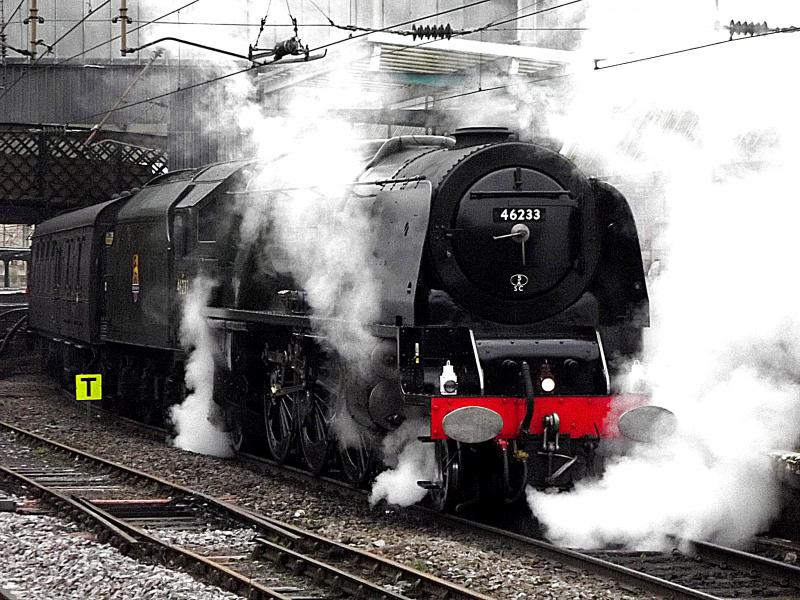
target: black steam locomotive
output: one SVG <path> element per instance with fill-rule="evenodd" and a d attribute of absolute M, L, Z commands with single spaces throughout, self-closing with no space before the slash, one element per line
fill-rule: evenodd
<path fill-rule="evenodd" d="M 369 207 L 376 241 L 369 260 L 379 282 L 376 315 L 368 325 L 371 343 L 359 365 L 343 359 L 326 337 L 337 318 L 315 313 L 304 290 L 289 271 L 259 267 L 263 250 L 275 235 L 268 227 L 252 239 L 243 240 L 240 201 L 276 203 L 280 194 L 252 185 L 257 173 L 271 166 L 239 161 L 174 172 L 156 178 L 139 191 L 41 223 L 33 237 L 30 325 L 41 337 L 44 367 L 68 378 L 79 372 L 102 372 L 106 400 L 155 420 L 185 396 L 183 373 L 186 355 L 179 342 L 182 299 L 198 276 L 210 276 L 217 282 L 205 316 L 216 334 L 219 367 L 214 388 L 222 420 L 235 446 L 263 443 L 278 461 L 299 460 L 317 474 L 334 464 L 354 483 L 369 479 L 382 436 L 412 418 L 430 419 L 430 433 L 421 439 L 435 445 L 438 469 L 429 481 L 420 482 L 440 509 L 486 494 L 514 499 L 527 485 L 563 487 L 597 467 L 605 444 L 619 437 L 618 418 L 622 410 L 644 402 L 642 398 L 612 396 L 610 379 L 614 362 L 637 353 L 648 318 L 648 300 L 635 223 L 625 198 L 609 184 L 585 177 L 568 159 L 539 145 L 519 142 L 504 128 L 464 128 L 451 136 L 402 136 L 375 146 L 350 194 Z"/>

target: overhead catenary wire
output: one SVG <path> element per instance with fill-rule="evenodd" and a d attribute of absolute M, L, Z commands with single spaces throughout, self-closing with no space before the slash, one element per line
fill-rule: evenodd
<path fill-rule="evenodd" d="M 225 74 L 166 92 L 117 107 L 114 112 L 135 106 L 155 101 L 168 96 L 214 83 L 243 73 L 262 68 L 268 65 L 261 64 L 250 66 Z M 465 5 L 449 9 L 400 23 L 384 28 L 386 30 L 410 24 L 418 21 L 469 8 L 492 1 L 490 0 L 477 0 Z M 314 52 L 369 35 L 369 33 L 360 33 L 313 48 L 309 52 Z M 84 122 L 105 114 L 110 111 L 102 111 L 76 120 L 75 122 Z"/>
<path fill-rule="evenodd" d="M 604 67 L 595 66 L 595 70 L 601 70 L 635 63 L 692 51 L 720 45 L 726 43 L 748 39 L 753 39 L 779 33 L 791 33 L 800 31 L 800 28 L 793 26 L 769 32 L 746 37 L 730 39 L 692 47 L 628 61 L 617 63 Z M 512 87 L 517 84 L 507 84 L 480 89 L 476 89 L 447 96 L 436 98 L 436 102 L 446 101 L 468 96 L 505 89 Z M 549 76 L 526 81 L 525 84 L 535 84 L 544 81 L 551 80 L 573 76 L 575 73 L 563 73 L 557 75 Z M 428 104 L 421 102 L 404 108 L 409 109 L 422 107 Z"/>
<path fill-rule="evenodd" d="M 260 23 L 231 22 L 187 21 L 166 21 L 162 20 L 157 23 L 162 25 L 220 27 L 260 28 Z M 529 27 L 505 28 L 491 27 L 492 31 L 518 31 L 522 30 L 527 31 L 584 31 L 590 29 L 585 27 Z M 303 27 L 307 28 L 312 27 L 319 28 L 321 27 L 328 28 L 332 26 L 328 23 L 310 23 L 304 22 Z M 284 28 L 293 28 L 293 23 L 269 23 L 269 27 Z M 48 21 L 52 23 L 74 23 L 78 19 L 49 19 Z M 95 23 L 107 23 L 107 19 L 89 19 L 84 22 L 88 24 Z M 139 19 L 131 19 L 131 24 L 143 23 L 148 24 L 152 22 Z"/>
<path fill-rule="evenodd" d="M 189 7 L 200 1 L 201 0 L 190 0 L 189 2 L 160 16 L 143 23 L 143 24 L 128 31 L 128 35 L 136 32 L 151 24 L 160 23 L 163 19 Z M 56 62 L 49 66 L 56 67 L 88 53 L 96 49 L 120 39 L 120 35 L 115 36 L 97 44 L 63 60 Z"/>
<path fill-rule="evenodd" d="M 267 65 L 262 64 L 250 66 L 187 86 L 179 88 L 117 107 L 112 111 L 117 111 L 152 102 L 182 92 L 218 82 L 243 73 L 262 68 Z M 462 10 L 485 3 L 491 0 L 478 0 L 469 4 L 441 11 L 375 30 L 360 33 L 313 48 L 309 52 L 315 52 L 342 43 L 354 40 L 371 34 L 389 30 L 427 19 Z M 523 8 L 500 17 L 501 21 L 495 20 L 480 28 L 476 28 L 475 31 L 486 30 L 495 24 L 503 24 L 552 10 L 579 3 L 584 0 L 574 0 L 505 20 L 501 20 L 507 16 L 540 4 L 545 0 L 538 0 Z M 79 118 L 76 122 L 84 122 L 110 112 L 109 110 Z M 439 40 L 429 40 L 415 45 L 393 51 L 392 53 L 402 52 Z M 470 31 L 458 34 L 465 35 L 474 31 Z"/>
<path fill-rule="evenodd" d="M 90 11 L 84 18 L 79 21 L 54 41 L 51 45 L 47 45 L 47 52 L 39 55 L 34 62 L 32 66 L 34 66 L 38 64 L 46 54 L 52 52 L 53 48 L 83 23 L 92 13 Z M 30 74 L 31 70 L 30 68 L 23 73 L 6 88 L 0 96 L 1 101 L 16 85 Z M 111 0 L 106 0 L 95 10 L 100 10 L 106 5 L 110 4 Z"/>
<path fill-rule="evenodd" d="M 122 36 L 118 35 L 84 50 L 66 59 L 46 65 L 45 69 L 49 69 L 61 65 L 118 39 Z M 201 0 L 191 0 L 185 4 L 143 24 L 129 31 L 128 34 L 133 33 L 149 25 L 157 22 L 164 18 L 182 10 L 200 1 Z M 109 0 L 90 12 L 58 40 L 59 41 L 87 19 L 92 14 L 106 5 L 111 0 Z M 28 75 L 32 71 L 28 70 L 3 91 L 0 97 L 1 101 L 13 87 Z M 38 63 L 44 55 L 41 55 L 34 64 Z"/>
<path fill-rule="evenodd" d="M 458 93 L 452 95 L 434 98 L 436 103 L 451 100 L 468 96 L 511 88 L 519 84 L 515 83 L 476 89 Z M 537 78 L 525 81 L 526 85 L 534 84 L 546 81 L 570 77 L 574 73 L 560 73 L 560 74 Z M 413 109 L 427 106 L 427 102 L 420 102 L 404 107 L 406 109 Z"/>
<path fill-rule="evenodd" d="M 0 34 L 2 34 L 8 26 L 13 20 L 15 16 L 22 6 L 25 0 L 21 0 L 17 6 L 10 16 L 7 21 L 3 24 L 2 29 L 0 29 Z"/>
<path fill-rule="evenodd" d="M 623 61 L 603 66 L 598 63 L 608 59 L 595 59 L 594 70 L 601 70 L 623 66 L 657 59 L 670 56 L 699 50 L 734 42 L 741 41 L 748 39 L 754 39 L 782 33 L 792 33 L 800 31 L 800 27 L 792 26 L 791 27 L 779 28 L 775 30 L 764 33 L 756 34 L 744 37 L 724 40 L 662 53 L 645 57 Z"/>
<path fill-rule="evenodd" d="M 504 20 L 502 20 L 534 6 L 540 5 L 546 0 L 536 0 L 535 2 L 505 14 L 486 24 L 480 27 L 470 29 L 452 30 L 449 25 L 446 28 L 442 26 L 438 36 L 441 38 L 446 33 L 448 39 L 453 36 L 462 36 L 476 33 L 480 33 L 489 29 L 494 29 L 496 25 L 505 24 L 544 12 L 584 1 L 582 0 L 575 0 L 538 11 Z M 308 0 L 324 18 L 328 20 L 330 26 L 339 29 L 349 31 L 357 31 L 371 33 L 382 31 L 399 35 L 422 37 L 419 30 L 403 30 L 365 27 L 353 25 L 341 25 L 334 22 L 328 14 L 324 12 L 314 0 Z M 434 28 L 434 35 L 436 31 Z"/>

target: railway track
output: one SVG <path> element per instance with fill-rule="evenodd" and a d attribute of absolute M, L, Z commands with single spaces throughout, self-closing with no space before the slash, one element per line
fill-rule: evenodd
<path fill-rule="evenodd" d="M 454 524 L 476 528 L 493 535 L 501 536 L 521 551 L 534 552 L 554 561 L 621 582 L 666 598 L 717 600 L 732 598 L 760 599 L 765 598 L 787 600 L 800 598 L 800 567 L 749 553 L 704 542 L 676 540 L 673 550 L 663 552 L 618 550 L 583 550 L 558 547 L 549 543 L 492 526 L 462 519 L 451 515 L 442 516 Z"/>
<path fill-rule="evenodd" d="M 667 552 L 637 551 L 585 551 L 562 548 L 541 540 L 473 520 L 434 511 L 424 506 L 414 505 L 406 509 L 466 530 L 477 530 L 500 537 L 523 552 L 531 552 L 577 569 L 622 582 L 664 597 L 713 599 L 734 598 L 776 598 L 781 599 L 800 598 L 800 567 L 760 556 L 708 543 L 676 540 L 673 549 Z M 282 465 L 261 456 L 245 454 L 240 457 L 244 462 L 273 473 L 290 473 L 295 477 L 363 497 L 367 493 L 335 478 L 313 476 L 304 470 L 290 465 Z M 122 417 L 125 423 L 163 440 L 168 431 Z M 98 413 L 117 420 L 121 418 L 98 407 L 91 407 Z"/>
<path fill-rule="evenodd" d="M 696 541 L 678 545 L 670 552 L 634 551 L 610 551 L 592 552 L 587 554 L 629 569 L 667 581 L 692 591 L 689 597 L 700 598 L 740 598 L 759 599 L 763 598 L 782 599 L 800 598 L 800 571 L 797 567 L 752 554 L 708 543 Z"/>
<path fill-rule="evenodd" d="M 128 468 L 0 422 L 0 475 L 13 481 L 64 517 L 76 520 L 125 553 L 180 568 L 209 583 L 250 598 L 274 598 L 283 600 L 339 598 L 414 599 L 439 598 L 483 600 L 487 597 L 381 557 L 327 539 L 145 473 Z"/>

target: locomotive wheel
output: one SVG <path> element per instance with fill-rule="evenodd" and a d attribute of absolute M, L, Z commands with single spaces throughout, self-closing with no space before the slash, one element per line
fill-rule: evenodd
<path fill-rule="evenodd" d="M 226 397 L 242 398 L 241 406 L 235 406 L 225 403 L 223 411 L 230 444 L 236 455 L 250 448 L 252 440 L 245 427 L 244 418 L 246 412 L 245 408 L 248 403 L 248 397 L 251 393 L 251 387 L 247 378 L 240 374 L 231 377 L 231 381 L 226 381 Z"/>
<path fill-rule="evenodd" d="M 288 460 L 294 442 L 296 429 L 295 424 L 295 403 L 292 395 L 283 395 L 279 396 L 266 396 L 264 403 L 264 416 L 268 446 L 273 457 L 278 463 L 283 464 Z"/>
<path fill-rule="evenodd" d="M 430 497 L 434 508 L 439 511 L 447 511 L 455 507 L 460 497 L 460 488 L 463 477 L 462 468 L 462 454 L 460 444 L 452 440 L 436 440 L 435 445 L 436 466 L 437 470 L 434 482 L 435 486 L 430 491 Z"/>
<path fill-rule="evenodd" d="M 343 473 L 348 481 L 353 485 L 359 487 L 364 487 L 368 482 L 373 471 L 373 454 L 371 446 L 368 441 L 362 434 L 359 434 L 359 441 L 356 447 L 347 447 L 339 446 L 339 456 Z"/>
<path fill-rule="evenodd" d="M 178 362 L 173 368 L 165 382 L 164 389 L 164 399 L 160 406 L 162 412 L 161 417 L 163 422 L 168 429 L 174 432 L 175 426 L 172 416 L 172 407 L 182 404 L 188 395 L 185 384 L 184 377 L 183 365 Z"/>
<path fill-rule="evenodd" d="M 322 361 L 314 388 L 302 398 L 303 411 L 299 429 L 299 444 L 304 463 L 313 474 L 318 475 L 324 472 L 328 465 L 333 444 L 330 430 L 331 416 L 338 397 L 341 381 L 341 372 L 338 364 L 332 361 Z"/>
<path fill-rule="evenodd" d="M 300 423 L 299 434 L 300 448 L 304 462 L 310 471 L 316 475 L 323 473 L 327 467 L 330 454 L 331 443 L 329 435 L 329 419 L 330 409 L 324 392 L 316 385 L 314 390 L 308 393 L 304 402 L 306 406 L 305 415 Z"/>
<path fill-rule="evenodd" d="M 228 431 L 228 436 L 230 444 L 234 452 L 238 455 L 244 449 L 246 442 L 246 438 L 240 415 L 233 414 L 233 411 L 228 411 L 227 417 L 229 430 Z"/>
<path fill-rule="evenodd" d="M 375 462 L 372 437 L 368 429 L 358 422 L 350 411 L 350 407 L 361 398 L 367 398 L 369 394 L 366 385 L 357 374 L 348 371 L 344 365 L 340 365 L 335 410 L 344 413 L 338 416 L 346 421 L 340 425 L 340 429 L 352 432 L 348 436 L 347 443 L 343 440 L 337 440 L 337 453 L 342 471 L 348 482 L 357 487 L 365 487 L 375 471 Z"/>
<path fill-rule="evenodd" d="M 145 424 L 153 424 L 157 416 L 156 405 L 155 382 L 153 373 L 149 368 L 145 368 L 142 372 L 139 380 L 138 391 L 132 408 L 136 419 Z"/>
<path fill-rule="evenodd" d="M 265 389 L 263 405 L 267 445 L 272 456 L 280 464 L 287 462 L 294 448 L 295 441 L 297 437 L 297 400 L 303 398 L 297 392 L 287 394 L 273 395 L 272 390 L 273 381 L 268 379 L 265 383 Z M 288 368 L 282 386 L 290 387 L 300 383 L 300 377 Z"/>

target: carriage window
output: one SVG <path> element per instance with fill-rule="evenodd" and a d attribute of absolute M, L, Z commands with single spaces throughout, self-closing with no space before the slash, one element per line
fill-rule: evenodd
<path fill-rule="evenodd" d="M 72 240 L 67 240 L 66 245 L 65 277 L 65 281 L 64 283 L 67 288 L 71 288 L 71 284 L 72 282 L 70 277 L 71 273 L 72 256 L 73 242 Z"/>
<path fill-rule="evenodd" d="M 63 251 L 61 246 L 55 245 L 55 257 L 54 255 L 55 270 L 54 284 L 58 289 L 62 284 L 62 280 L 63 266 L 62 261 L 63 255 Z"/>
<path fill-rule="evenodd" d="M 216 241 L 216 220 L 217 216 L 216 201 L 212 200 L 198 211 L 198 220 L 197 239 L 201 242 L 212 242 Z"/>
<path fill-rule="evenodd" d="M 76 285 L 79 289 L 81 286 L 81 282 L 80 277 L 81 267 L 82 249 L 85 237 L 81 237 L 78 243 L 77 261 L 76 268 Z"/>

